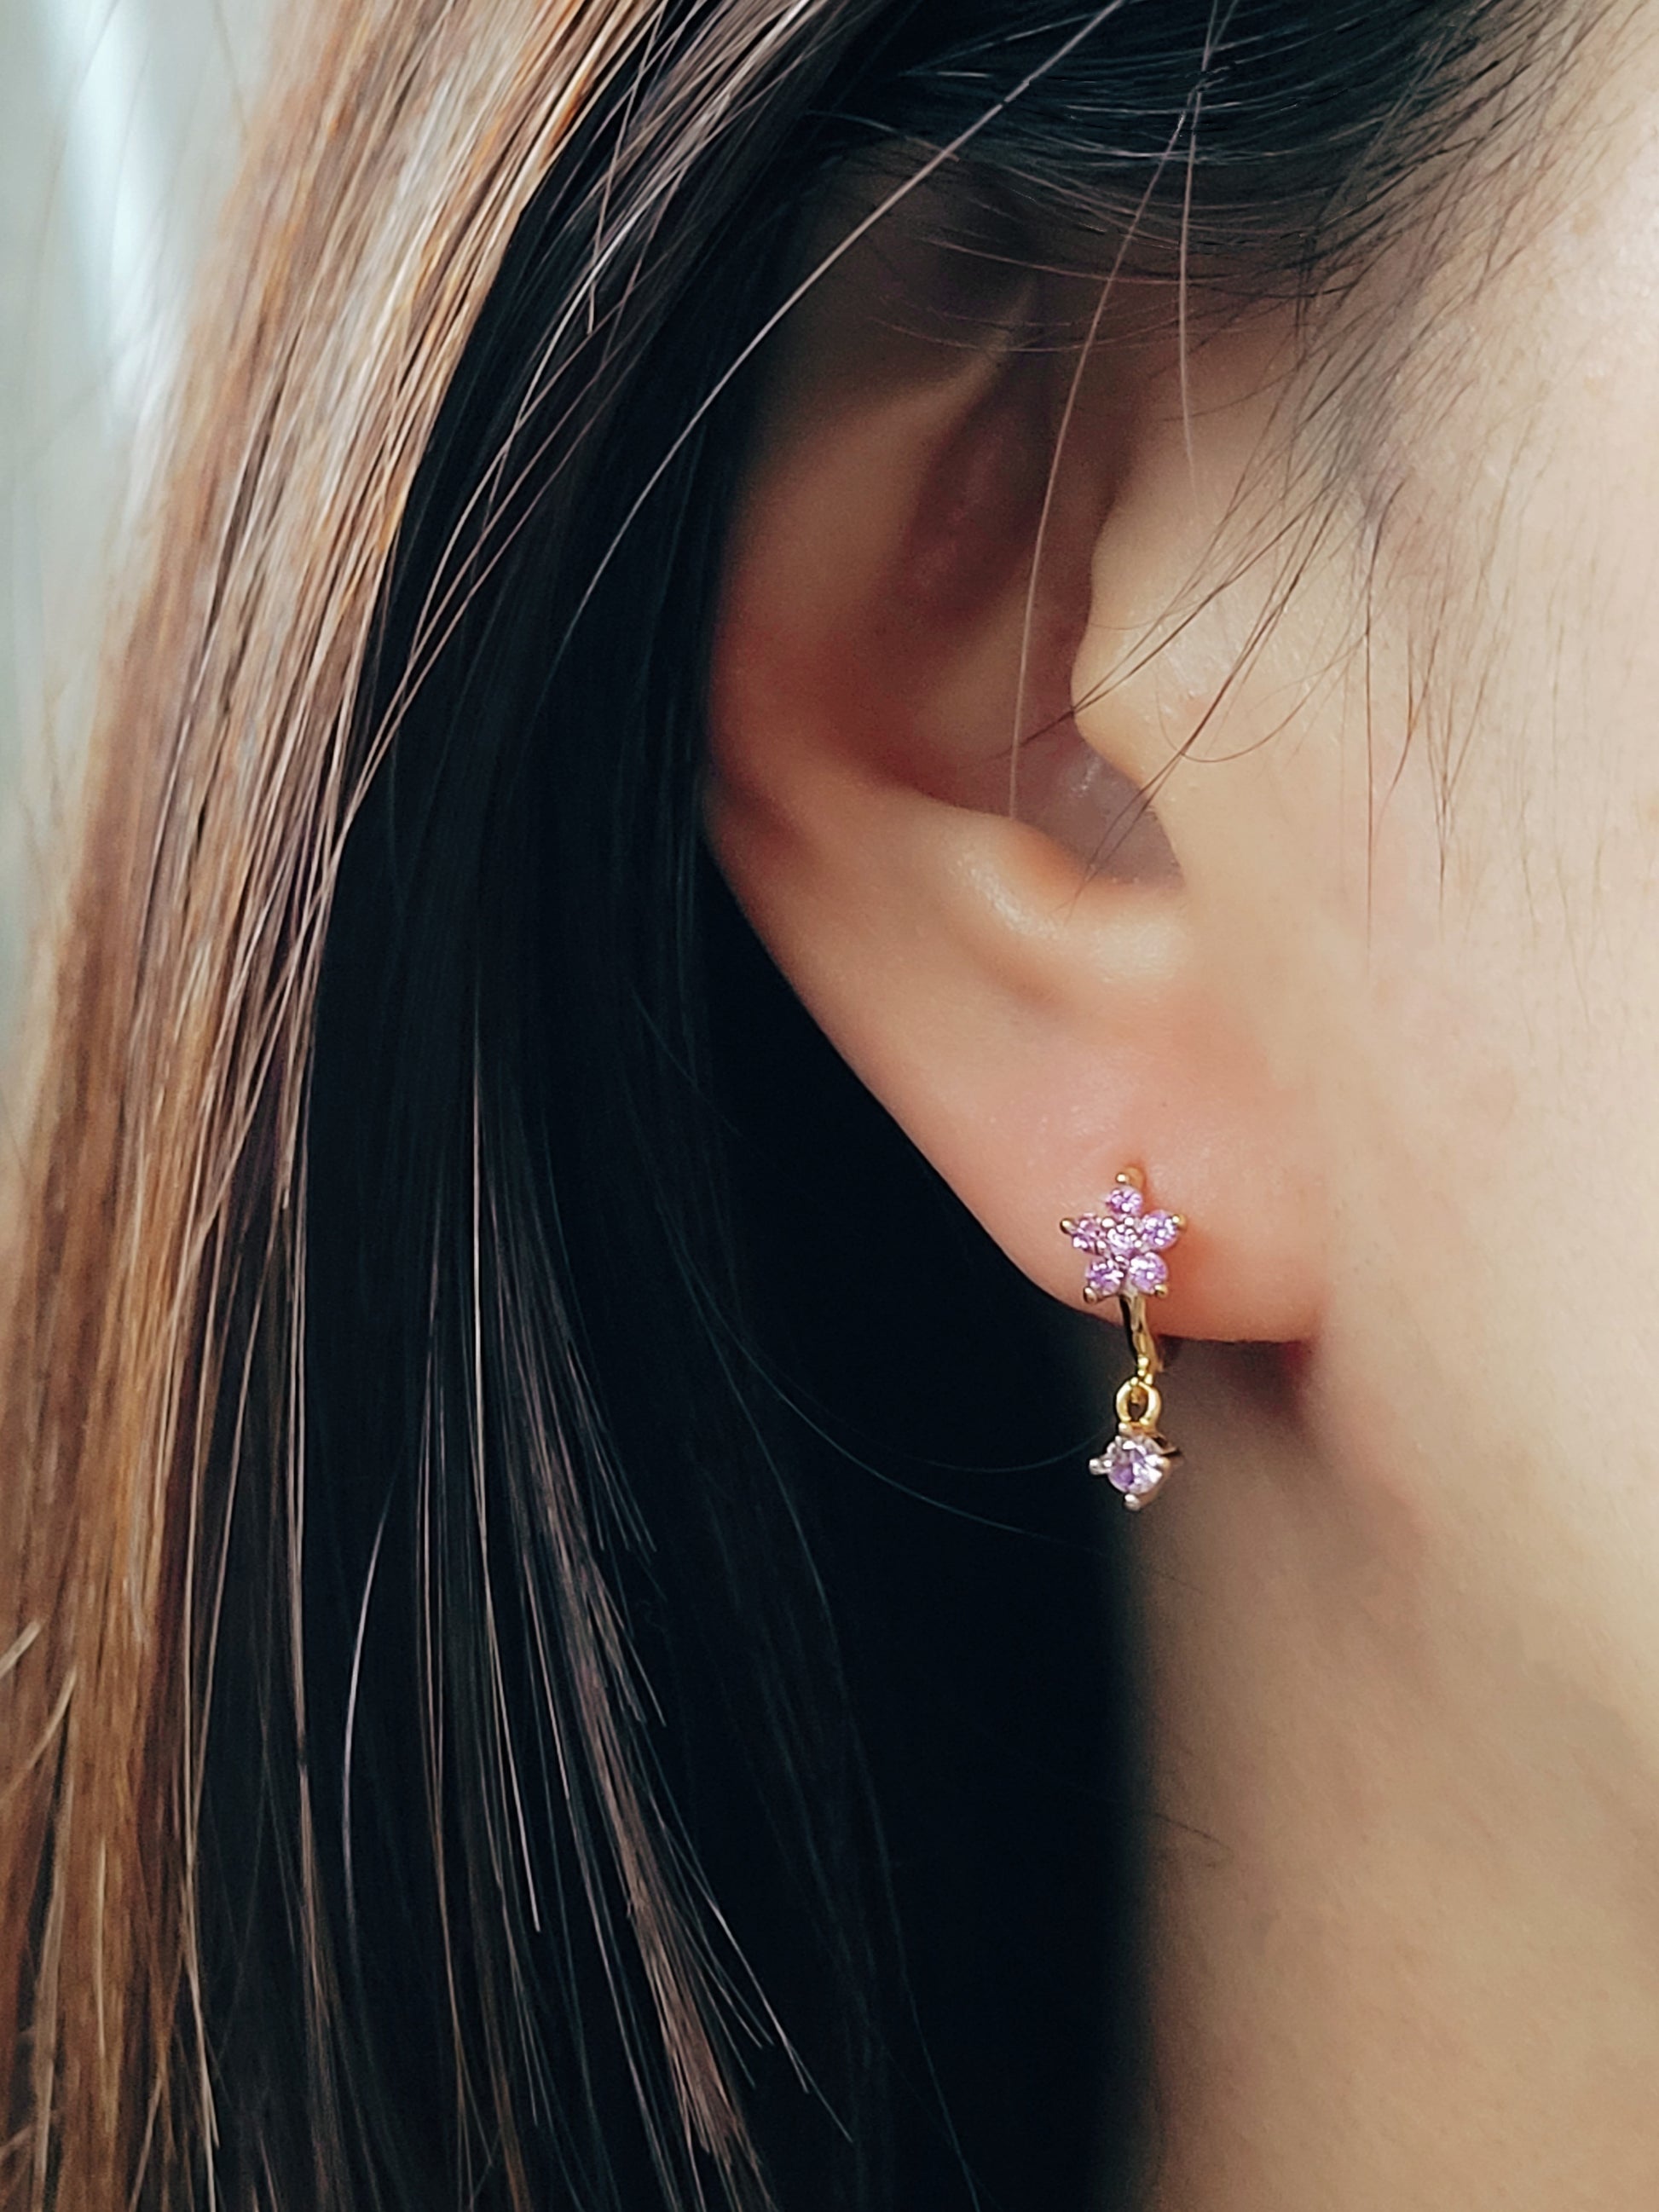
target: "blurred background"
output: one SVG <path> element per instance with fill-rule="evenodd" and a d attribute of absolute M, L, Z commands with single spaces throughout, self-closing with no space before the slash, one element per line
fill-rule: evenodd
<path fill-rule="evenodd" d="M 230 181 L 265 53 L 267 0 L 0 0 L 0 1068 L 15 1031 L 31 929 L 54 865 L 53 840 L 78 769 L 106 609 L 119 575 L 125 526 L 153 456 L 154 429 L 180 359 L 192 276 Z"/>

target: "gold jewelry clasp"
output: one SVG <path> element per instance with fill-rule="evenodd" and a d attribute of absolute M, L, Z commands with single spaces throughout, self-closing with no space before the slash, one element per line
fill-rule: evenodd
<path fill-rule="evenodd" d="M 1121 1426 L 1149 1432 L 1156 1431 L 1163 1406 L 1156 1379 L 1166 1365 L 1162 1348 L 1147 1320 L 1145 1297 L 1130 1294 L 1121 1300 L 1124 1324 L 1135 1371 L 1121 1387 L 1116 1396 L 1116 1412 Z"/>

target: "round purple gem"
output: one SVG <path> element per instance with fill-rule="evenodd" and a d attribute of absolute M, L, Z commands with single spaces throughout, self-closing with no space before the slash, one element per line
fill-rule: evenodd
<path fill-rule="evenodd" d="M 1085 1273 L 1085 1287 L 1101 1298 L 1120 1295 L 1124 1286 L 1124 1271 L 1120 1262 L 1109 1258 L 1103 1258 L 1092 1263 Z"/>
<path fill-rule="evenodd" d="M 1143 1211 L 1145 1202 L 1143 1192 L 1133 1184 L 1120 1183 L 1109 1194 L 1104 1202 L 1106 1209 L 1121 1219 L 1136 1219 Z"/>
<path fill-rule="evenodd" d="M 1167 1251 L 1176 1243 L 1182 1232 L 1175 1215 L 1160 1209 L 1146 1214 L 1139 1225 L 1144 1244 L 1154 1251 Z"/>
<path fill-rule="evenodd" d="M 1121 1431 L 1099 1457 L 1091 1462 L 1091 1471 L 1106 1480 L 1127 1498 L 1139 1499 L 1146 1497 L 1159 1486 L 1169 1471 L 1169 1459 L 1152 1436 L 1135 1431 Z"/>
<path fill-rule="evenodd" d="M 1112 1255 L 1126 1261 L 1132 1259 L 1145 1248 L 1141 1224 L 1129 1220 L 1114 1220 L 1104 1231 L 1105 1247 Z"/>
<path fill-rule="evenodd" d="M 1140 1252 L 1129 1261 L 1124 1272 L 1127 1287 L 1134 1293 L 1144 1296 L 1154 1295 L 1168 1280 L 1168 1267 L 1162 1257 L 1155 1252 Z"/>
<path fill-rule="evenodd" d="M 1093 1255 L 1104 1255 L 1109 1250 L 1109 1237 L 1112 1225 L 1096 1216 L 1084 1216 L 1073 1224 L 1071 1241 L 1077 1250 Z"/>

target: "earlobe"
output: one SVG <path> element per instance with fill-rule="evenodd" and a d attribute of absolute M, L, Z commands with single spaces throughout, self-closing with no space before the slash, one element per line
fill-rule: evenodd
<path fill-rule="evenodd" d="M 1006 807 L 1013 703 L 1022 689 L 1043 699 L 1075 763 L 1092 763 L 1069 720 L 1071 666 L 1089 628 L 1091 558 L 1109 469 L 1096 465 L 1049 494 L 1055 406 L 1027 363 L 1006 349 L 873 347 L 868 386 L 848 375 L 859 349 L 841 332 L 833 396 L 815 391 L 811 349 L 787 362 L 734 537 L 714 662 L 708 823 L 715 854 L 759 933 L 830 1038 L 1016 1263 L 1060 1299 L 1082 1304 L 1086 1271 L 1060 1223 L 1097 1206 L 1127 1161 L 1193 1223 L 1159 1326 L 1174 1334 L 1281 1340 L 1310 1331 L 1318 1291 L 1291 1097 L 1269 1071 L 1247 1015 L 1217 995 L 1192 891 L 1158 844 L 1140 868 L 1097 866 Z M 844 281 L 836 313 L 890 318 Z M 1047 500 L 1043 589 L 1030 595 L 1031 553 Z M 1109 764 L 1112 806 L 1132 793 L 1133 760 Z"/>
<path fill-rule="evenodd" d="M 1150 1183 L 1194 1221 L 1163 1323 L 1174 1334 L 1278 1339 L 1304 1334 L 1310 1319 L 1291 1176 L 1272 1153 L 1288 1119 L 1243 1034 L 1204 991 L 1182 889 L 1087 878 L 1067 852 L 1025 824 L 955 806 L 855 769 L 822 762 L 781 795 L 720 769 L 710 789 L 710 829 L 723 866 L 763 940 L 832 1042 L 1014 1261 L 1059 1299 L 1083 1304 L 1087 1271 L 1059 1224 L 1098 1204 L 1126 1160 L 1144 1164 Z"/>

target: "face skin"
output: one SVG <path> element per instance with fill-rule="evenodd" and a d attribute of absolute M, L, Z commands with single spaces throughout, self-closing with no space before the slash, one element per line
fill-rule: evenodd
<path fill-rule="evenodd" d="M 1054 1228 L 1132 1161 L 1192 1220 L 1162 1324 L 1194 1342 L 1165 1389 L 1183 1468 L 1139 1524 L 1155 1755 L 1153 1944 L 1162 2212 L 1396 2212 L 1411 2206 L 1652 2208 L 1659 2193 L 1659 36 L 1635 18 L 1587 39 L 1534 141 L 1483 183 L 1425 288 L 1404 249 L 1367 280 L 1394 349 L 1332 386 L 1272 313 L 1212 318 L 1182 362 L 1134 284 L 1114 294 L 1060 455 L 1024 686 L 1029 730 L 1057 684 L 1069 684 L 1076 724 L 1036 749 L 1016 823 L 1005 787 L 1032 540 L 1066 380 L 1008 368 L 1008 348 L 893 333 L 891 269 L 855 260 L 825 287 L 781 358 L 735 552 L 717 671 L 712 833 L 738 894 L 824 1027 L 1022 1267 L 1075 1303 L 1079 1267 Z M 1114 843 L 1126 791 L 1152 793 L 1157 831 Z M 1335 390 L 1319 444 L 1291 435 L 1316 391 Z M 1103 1404 L 1122 1369 L 1103 1334 Z"/>

